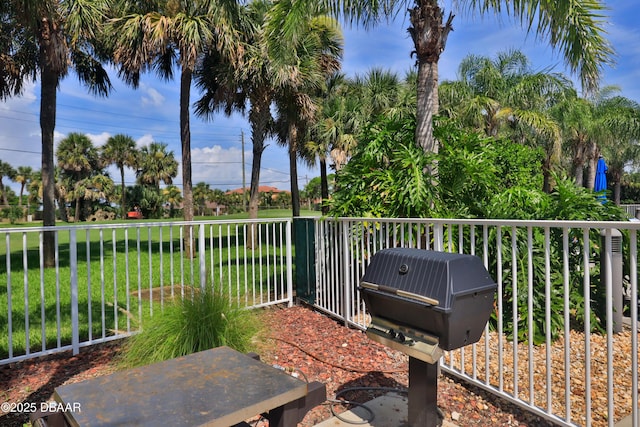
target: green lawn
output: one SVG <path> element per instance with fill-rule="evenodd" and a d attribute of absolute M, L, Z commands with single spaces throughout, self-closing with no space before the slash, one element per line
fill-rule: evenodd
<path fill-rule="evenodd" d="M 136 329 L 139 317 L 149 310 L 157 310 L 174 295 L 189 295 L 194 286 L 199 287 L 200 258 L 191 259 L 180 255 L 180 226 L 167 224 L 161 227 L 93 230 L 77 232 L 78 296 L 80 335 L 83 340 L 101 338 Z M 0 359 L 9 356 L 9 317 L 6 308 L 11 294 L 12 356 L 24 354 L 27 346 L 25 330 L 29 328 L 28 345 L 32 352 L 71 343 L 71 279 L 69 230 L 61 230 L 58 236 L 58 268 L 39 269 L 38 233 L 5 234 L 5 244 L 0 246 L 0 254 L 5 261 L 0 264 L 0 333 Z M 226 293 L 240 305 L 255 300 L 259 303 L 274 299 L 274 291 L 282 297 L 286 281 L 284 244 L 284 230 L 273 224 L 261 224 L 261 242 L 253 251 L 245 248 L 244 237 L 248 230 L 245 226 L 225 223 L 217 224 L 213 221 L 206 229 L 204 267 L 207 285 Z M 283 212 L 268 211 L 264 218 L 283 218 Z M 207 219 L 242 219 L 242 216 L 225 216 Z M 6 236 L 9 236 L 10 256 L 6 257 Z M 155 299 L 152 307 L 149 299 Z"/>

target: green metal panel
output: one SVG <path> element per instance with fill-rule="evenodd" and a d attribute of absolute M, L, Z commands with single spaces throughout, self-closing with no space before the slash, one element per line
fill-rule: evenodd
<path fill-rule="evenodd" d="M 315 265 L 315 220 L 311 218 L 294 218 L 293 224 L 294 228 L 295 256 L 295 278 L 294 280 L 297 297 L 311 304 L 315 303 L 316 278 Z"/>

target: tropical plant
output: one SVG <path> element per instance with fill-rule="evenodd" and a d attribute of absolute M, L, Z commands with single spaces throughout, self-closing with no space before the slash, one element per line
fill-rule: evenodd
<path fill-rule="evenodd" d="M 0 44 L 1 48 L 0 62 L 0 99 L 20 94 L 25 80 L 33 80 L 40 76 L 40 121 L 42 145 L 43 226 L 54 226 L 56 221 L 54 155 L 54 138 L 57 90 L 61 79 L 67 75 L 69 68 L 74 69 L 80 80 L 95 95 L 107 95 L 112 87 L 109 78 L 101 63 L 106 60 L 105 50 L 96 42 L 100 36 L 111 4 L 110 0 L 98 0 L 94 1 L 78 0 L 63 1 L 58 0 L 28 1 L 11 0 L 2 2 L 0 17 Z M 55 262 L 55 235 L 51 232 L 45 232 L 43 246 L 45 267 L 52 267 Z"/>
<path fill-rule="evenodd" d="M 129 136 L 122 134 L 118 134 L 109 138 L 105 144 L 101 149 L 101 155 L 105 164 L 115 164 L 118 168 L 120 172 L 121 182 L 121 196 L 120 205 L 122 218 L 126 218 L 127 206 L 124 173 L 124 167 L 134 168 L 133 169 L 137 168 L 139 155 L 135 141 Z"/>
<path fill-rule="evenodd" d="M 232 302 L 226 294 L 204 288 L 191 290 L 191 295 L 165 305 L 163 312 L 143 319 L 141 332 L 129 338 L 122 348 L 120 362 L 125 367 L 139 366 L 170 359 L 221 346 L 227 346 L 244 353 L 254 349 L 253 339 L 260 331 L 260 322 L 256 311 L 245 309 Z"/>
<path fill-rule="evenodd" d="M 198 182 L 194 188 L 194 202 L 197 207 L 198 215 L 204 215 L 205 210 L 207 201 L 211 200 L 213 193 L 209 185 L 203 182 Z"/>

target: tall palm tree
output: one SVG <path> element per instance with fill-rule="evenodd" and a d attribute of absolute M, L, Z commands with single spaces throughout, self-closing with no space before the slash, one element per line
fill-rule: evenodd
<path fill-rule="evenodd" d="M 246 30 L 240 34 L 240 42 L 244 47 L 242 54 L 237 63 L 229 60 L 214 50 L 207 51 L 196 75 L 196 84 L 203 91 L 203 95 L 196 103 L 195 111 L 197 115 L 210 119 L 216 111 L 221 111 L 230 116 L 235 110 L 245 114 L 248 103 L 248 119 L 251 127 L 252 159 L 249 198 L 249 219 L 258 219 L 259 195 L 259 184 L 262 155 L 265 149 L 265 141 L 272 131 L 273 118 L 270 110 L 278 85 L 275 77 L 277 70 L 266 47 L 266 13 L 272 6 L 271 0 L 253 0 L 246 7 L 246 15 L 249 21 Z"/>
<path fill-rule="evenodd" d="M 297 163 L 298 153 L 304 149 L 303 139 L 315 116 L 319 106 L 314 102 L 314 95 L 323 85 L 330 76 L 339 70 L 343 46 L 343 37 L 338 23 L 324 14 L 322 10 L 314 7 L 304 10 L 299 9 L 299 1 L 278 1 L 268 12 L 267 25 L 267 49 L 277 65 L 277 79 L 280 89 L 276 94 L 275 99 L 278 117 L 278 140 L 288 146 L 293 217 L 300 216 L 300 197 L 297 176 Z"/>
<path fill-rule="evenodd" d="M 548 40 L 552 48 L 559 49 L 570 70 L 578 75 L 584 90 L 588 92 L 596 88 L 604 66 L 612 62 L 613 49 L 604 36 L 603 25 L 606 21 L 603 1 L 598 0 L 518 1 L 494 0 L 457 0 L 456 4 L 461 11 L 467 9 L 478 15 L 505 13 L 522 23 L 523 27 Z M 347 22 L 362 23 L 365 27 L 375 25 L 381 18 L 393 16 L 404 10 L 408 11 L 410 24 L 409 33 L 414 43 L 414 52 L 418 63 L 416 127 L 415 142 L 427 152 L 437 152 L 437 142 L 433 139 L 432 116 L 438 109 L 438 64 L 440 56 L 445 49 L 448 36 L 453 28 L 453 13 L 444 19 L 445 13 L 438 0 L 387 0 L 371 2 L 356 2 L 344 0 L 305 0 L 310 3 L 318 3 L 329 8 L 336 15 L 344 16 Z"/>
<path fill-rule="evenodd" d="M 112 88 L 108 75 L 101 62 L 107 59 L 98 55 L 105 50 L 97 44 L 111 1 L 61 0 L 9 0 L 2 3 L 0 42 L 3 48 L 0 57 L 0 99 L 19 94 L 24 80 L 34 80 L 38 75 L 40 79 L 40 121 L 42 144 L 43 222 L 44 226 L 55 226 L 54 134 L 56 111 L 56 96 L 60 80 L 66 76 L 70 67 L 74 69 L 80 80 L 93 94 L 106 96 Z M 55 248 L 54 234 L 46 232 L 44 236 L 44 262 L 47 267 L 54 266 Z M 14 48 L 5 50 L 8 45 Z"/>
<path fill-rule="evenodd" d="M 102 155 L 103 161 L 107 164 L 115 164 L 118 168 L 120 172 L 121 182 L 121 198 L 120 202 L 122 218 L 126 218 L 127 207 L 126 202 L 126 192 L 124 176 L 124 167 L 134 168 L 133 169 L 137 168 L 139 155 L 135 141 L 129 136 L 122 134 L 118 134 L 109 138 L 102 148 Z"/>
<path fill-rule="evenodd" d="M 163 78 L 172 79 L 174 63 L 180 67 L 180 132 L 182 155 L 182 170 L 184 206 L 183 213 L 185 221 L 193 221 L 193 201 L 191 164 L 190 97 L 192 80 L 198 58 L 206 49 L 210 48 L 235 58 L 239 50 L 237 45 L 240 10 L 237 0 L 195 0 L 189 1 L 151 2 L 149 8 L 140 10 L 137 2 L 134 10 L 126 10 L 121 18 L 114 19 L 110 25 L 111 42 L 114 47 L 114 60 L 120 67 L 120 75 L 124 76 L 126 81 L 137 87 L 141 73 L 152 66 Z M 187 254 L 192 254 L 191 242 L 185 240 Z"/>
<path fill-rule="evenodd" d="M 2 194 L 2 203 L 4 206 L 8 206 L 7 193 L 5 186 L 3 182 L 3 178 L 6 177 L 12 180 L 15 178 L 16 172 L 14 168 L 8 163 L 0 160 L 0 191 Z"/>

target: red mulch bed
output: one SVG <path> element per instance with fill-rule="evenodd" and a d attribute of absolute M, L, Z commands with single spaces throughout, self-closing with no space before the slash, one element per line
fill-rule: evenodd
<path fill-rule="evenodd" d="M 406 389 L 408 364 L 406 355 L 389 349 L 368 339 L 362 331 L 348 328 L 331 318 L 302 306 L 290 308 L 265 309 L 267 332 L 259 351 L 262 360 L 266 363 L 279 365 L 312 381 L 317 380 L 326 384 L 328 398 L 332 399 L 339 390 L 355 387 L 386 387 Z M 32 360 L 0 366 L 0 402 L 39 404 L 50 399 L 55 388 L 61 385 L 111 373 L 117 370 L 112 360 L 120 348 L 117 342 L 84 348 L 76 357 L 67 352 Z M 550 426 L 551 424 L 481 390 L 455 381 L 443 374 L 439 380 L 438 404 L 447 419 L 460 426 Z M 311 410 L 299 426 L 310 427 L 332 416 L 329 404 L 325 403 Z M 0 413 L 0 426 L 19 427 L 28 422 L 28 414 Z M 363 403 L 385 393 L 381 391 L 358 391 L 345 394 L 346 399 Z M 345 406 L 337 405 L 335 411 L 346 410 Z M 254 424 L 266 425 L 261 421 Z"/>

